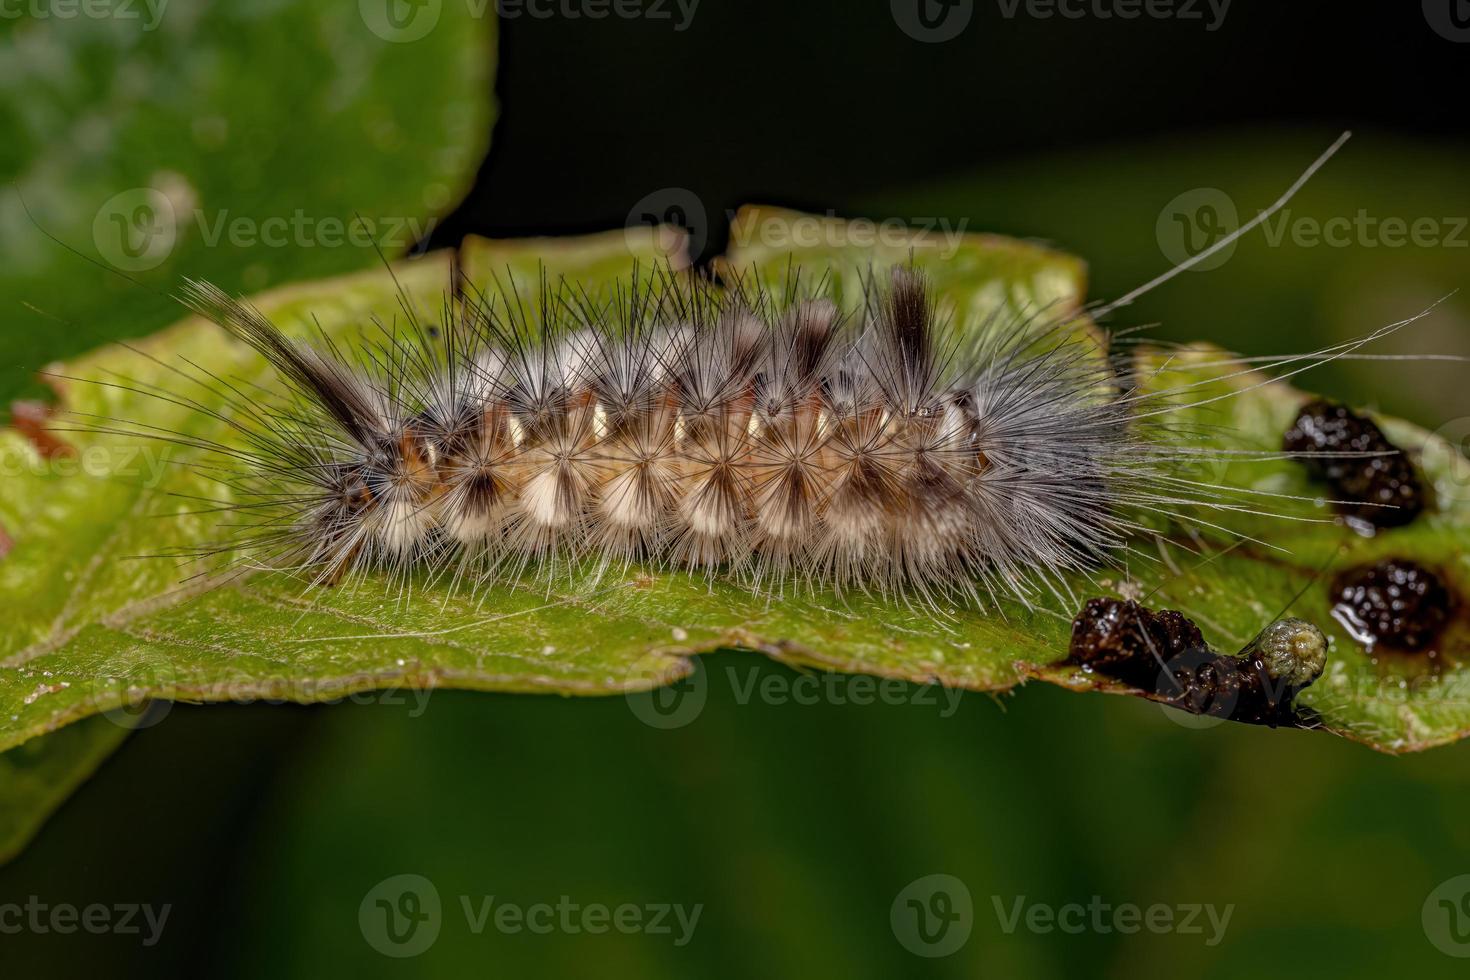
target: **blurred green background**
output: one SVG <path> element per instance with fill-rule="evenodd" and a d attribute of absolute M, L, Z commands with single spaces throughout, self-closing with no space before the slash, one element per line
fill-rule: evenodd
<path fill-rule="evenodd" d="M 755 656 L 707 657 L 698 717 L 671 731 L 647 726 L 626 699 L 583 700 L 435 693 L 423 704 L 173 707 L 126 743 L 0 874 L 0 902 L 170 904 L 160 943 L 114 934 L 0 933 L 3 976 L 603 976 L 1303 977 L 1464 976 L 1465 964 L 1432 944 L 1420 914 L 1433 889 L 1470 869 L 1470 746 L 1396 760 L 1321 734 L 1186 725 L 1153 704 L 1032 687 L 1001 699 L 965 694 L 952 714 L 933 704 L 778 704 L 742 696 L 752 682 L 796 676 Z M 99 203 L 167 168 L 216 175 L 195 185 L 211 208 L 439 217 L 429 237 L 589 230 L 683 207 L 707 258 L 722 248 L 726 210 L 752 199 L 1045 239 L 1090 261 L 1095 298 L 1114 297 L 1163 270 L 1222 197 L 1244 217 L 1270 202 L 1343 127 L 1358 135 L 1291 206 L 1280 242 L 1256 232 L 1216 269 L 1183 275 L 1115 319 L 1263 355 L 1314 348 L 1416 313 L 1470 282 L 1465 107 L 1448 96 L 1468 53 L 1412 4 L 1393 14 L 1287 12 L 1239 0 L 1217 31 L 1184 22 L 1012 17 L 982 5 L 956 40 L 926 44 L 903 33 L 899 8 L 703 1 L 683 31 L 676 20 L 507 16 L 499 24 L 499 128 L 476 181 L 468 174 L 488 138 L 493 19 L 444 0 L 440 22 L 421 40 L 393 41 L 362 30 L 351 5 L 217 4 L 205 16 L 176 0 L 160 22 L 166 43 L 109 23 L 103 49 L 86 19 L 7 18 L 0 69 L 19 85 L 1 116 L 4 175 L 53 233 L 93 256 L 91 222 Z M 185 244 L 130 285 L 52 245 L 7 202 L 0 349 L 5 394 L 31 393 L 29 370 L 112 337 L 149 332 L 174 316 L 165 296 L 182 275 L 208 275 L 243 290 L 365 265 L 374 249 Z M 1308 386 L 1462 436 L 1470 402 L 1463 364 L 1356 361 L 1303 378 Z M 673 935 L 477 933 L 460 903 L 702 905 L 691 942 Z M 1222 942 L 1198 934 L 1006 932 L 997 908 L 1025 902 L 1234 907 Z M 935 873 L 962 879 L 974 905 L 969 941 L 942 959 L 915 956 L 890 925 L 890 909 L 909 883 Z M 429 879 L 443 903 L 437 941 L 416 958 L 381 956 L 359 921 L 359 907 L 384 880 L 405 873 Z M 1470 354 L 1470 300 L 1458 294 L 1383 352 Z M 86 135 L 124 115 L 104 103 L 136 71 L 135 41 L 164 79 L 135 100 L 175 114 L 118 124 L 126 138 L 95 150 Z M 1310 245 L 1311 226 L 1361 211 L 1376 221 L 1431 219 L 1432 241 L 1387 245 L 1380 230 Z M 209 148 L 213 122 L 261 100 L 251 114 L 274 138 Z M 192 71 L 237 79 L 214 92 L 178 83 Z M 176 127 L 187 126 L 199 160 L 168 149 Z M 366 132 L 398 134 L 360 152 L 351 141 Z"/>

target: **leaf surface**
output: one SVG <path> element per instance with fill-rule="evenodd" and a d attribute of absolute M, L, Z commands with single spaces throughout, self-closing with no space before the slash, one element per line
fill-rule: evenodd
<path fill-rule="evenodd" d="M 280 0 L 266 4 L 122 4 L 102 16 L 6 16 L 0 21 L 0 415 L 13 397 L 44 394 L 34 374 L 46 364 L 119 338 L 146 336 L 180 317 L 171 295 L 183 274 L 207 279 L 235 292 L 366 268 L 416 245 L 467 188 L 491 132 L 495 21 L 462 4 L 424 5 L 398 27 L 376 16 L 393 5 Z M 17 537 L 22 543 L 15 564 L 0 558 L 8 633 L 30 643 L 44 618 L 68 623 L 109 608 L 115 596 L 87 594 L 92 585 L 106 586 L 78 555 L 112 555 L 152 532 L 122 529 L 112 505 L 130 498 L 128 491 L 87 482 L 34 480 L 39 462 L 9 431 L 0 436 L 0 553 Z M 125 729 L 98 721 L 80 729 L 0 757 L 0 850 L 13 849 L 122 736 Z M 20 708 L 46 701 L 53 685 L 43 672 L 17 676 L 7 669 Z M 74 576 L 78 590 L 69 594 L 54 576 Z M 135 596 L 149 595 L 154 583 L 143 575 Z M 82 650 L 83 662 L 101 664 L 96 651 Z M 19 724 L 18 710 L 0 716 Z"/>
<path fill-rule="evenodd" d="M 1075 686 L 1078 677 L 1051 665 L 1065 653 L 1072 609 L 925 610 L 878 599 L 796 595 L 775 598 L 673 572 L 634 570 L 622 576 L 493 587 L 476 597 L 419 582 L 410 596 L 380 580 L 312 597 L 298 583 L 272 573 L 210 589 L 205 581 L 180 586 L 181 570 L 169 561 L 124 556 L 209 538 L 211 517 L 192 515 L 165 491 L 205 495 L 207 484 L 187 465 L 170 467 L 157 488 L 141 473 L 62 474 L 36 463 L 0 500 L 0 521 L 25 531 L 0 569 L 0 597 L 21 614 L 0 639 L 0 746 L 13 745 L 76 719 L 148 696 L 201 701 L 275 699 L 317 703 L 376 688 L 446 688 L 587 695 L 643 690 L 690 674 L 690 654 L 725 648 L 753 649 L 791 664 L 987 691 L 1007 690 L 1033 675 Z M 1460 573 L 1468 503 L 1463 492 L 1466 462 L 1449 447 L 1402 423 L 1384 422 L 1441 489 L 1436 512 L 1413 526 L 1364 541 L 1337 524 L 1241 517 L 1243 528 L 1282 550 L 1223 546 L 1200 557 L 1161 542 L 1159 560 L 1072 583 L 1081 597 L 1120 588 L 1160 590 L 1154 604 L 1173 604 L 1194 616 L 1217 648 L 1242 644 L 1290 603 L 1334 636 L 1330 674 L 1303 698 L 1328 728 L 1388 751 L 1420 748 L 1457 738 L 1469 727 L 1461 693 L 1469 679 L 1450 650 L 1432 692 L 1408 690 L 1408 706 L 1394 707 L 1361 684 L 1365 669 L 1378 670 L 1322 609 L 1326 586 L 1314 565 L 1330 550 L 1347 549 L 1352 560 L 1392 550 Z M 1078 310 L 1085 290 L 1080 261 L 1033 245 L 977 235 L 944 249 L 896 246 L 886 253 L 859 246 L 807 250 L 738 244 L 728 261 L 774 278 L 793 260 L 843 289 L 869 271 L 910 259 L 932 271 L 941 299 L 979 323 L 990 311 Z M 492 274 L 533 285 L 545 271 L 593 286 L 681 254 L 679 238 L 662 229 L 636 229 L 571 241 L 469 244 L 464 266 L 477 282 Z M 1235 395 L 1190 412 L 1252 448 L 1276 447 L 1301 395 L 1286 386 L 1227 377 L 1218 354 L 1203 349 L 1174 357 L 1168 369 L 1181 379 Z M 160 363 L 183 353 L 212 372 L 269 384 L 262 362 L 208 324 L 191 319 L 139 345 L 140 353 L 104 350 L 69 366 L 81 378 L 115 372 L 139 380 L 179 383 Z M 373 317 L 392 321 L 398 302 L 393 275 L 374 271 L 257 296 L 255 303 L 281 324 L 303 328 L 310 317 L 347 343 Z M 120 389 L 72 383 L 66 399 L 80 411 L 214 434 L 206 417 Z M 1274 510 L 1321 519 L 1327 514 L 1299 466 L 1283 463 L 1233 464 L 1215 475 L 1228 483 L 1307 499 L 1272 498 Z M 445 257 L 434 255 L 398 265 L 395 279 L 426 315 L 437 307 L 450 273 Z M 119 460 L 127 440 L 88 434 L 78 444 Z M 29 451 L 18 435 L 5 434 L 12 455 Z"/>

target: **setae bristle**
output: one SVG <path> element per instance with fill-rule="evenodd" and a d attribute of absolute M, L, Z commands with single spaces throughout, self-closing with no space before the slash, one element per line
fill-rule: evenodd
<path fill-rule="evenodd" d="M 1172 475 L 1181 454 L 1162 441 L 1156 402 L 1121 383 L 1096 329 L 1072 311 L 970 325 L 963 346 L 950 339 L 947 316 L 921 272 L 904 266 L 869 282 L 864 301 L 850 310 L 808 290 L 771 291 L 743 281 L 725 289 L 672 274 L 635 275 L 604 295 L 546 280 L 534 296 L 507 285 L 454 297 L 435 328 L 386 333 L 350 362 L 330 343 L 309 344 L 285 335 L 258 312 L 204 283 L 188 283 L 184 301 L 266 356 L 283 386 L 278 396 L 239 405 L 231 424 L 250 447 L 229 486 L 236 501 L 255 521 L 227 543 L 257 564 L 292 569 L 320 586 L 377 569 L 451 575 L 469 587 L 585 567 L 603 571 L 641 564 L 682 568 L 773 592 L 793 587 L 898 595 L 929 605 L 1064 595 L 1067 578 L 1122 550 L 1144 513 L 1177 513 L 1215 493 L 1186 494 Z"/>

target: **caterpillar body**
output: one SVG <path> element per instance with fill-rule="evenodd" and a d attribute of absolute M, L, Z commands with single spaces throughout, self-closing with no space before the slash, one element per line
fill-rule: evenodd
<path fill-rule="evenodd" d="M 954 324 L 913 264 L 868 274 L 861 302 L 845 309 L 828 297 L 827 282 L 791 269 L 784 290 L 753 274 L 720 284 L 668 268 L 633 274 L 609 291 L 543 279 L 539 294 L 527 298 L 513 280 L 482 290 L 459 283 L 432 324 L 403 296 L 406 329 L 391 327 L 349 356 L 327 338 L 313 344 L 290 337 L 258 311 L 204 282 L 187 281 L 182 301 L 264 355 L 282 384 L 273 392 L 215 377 L 193 377 L 212 397 L 160 396 L 207 412 L 234 432 L 222 442 L 176 438 L 225 462 L 226 508 L 241 516 L 232 539 L 191 551 L 193 558 L 231 552 L 241 567 L 290 569 L 313 586 L 335 585 L 379 569 L 402 579 L 419 572 L 457 588 L 591 570 L 595 577 L 637 564 L 732 579 L 770 596 L 792 588 L 895 596 L 937 609 L 941 604 L 1077 604 L 1069 581 L 1125 555 L 1136 536 L 1162 523 L 1228 532 L 1215 515 L 1270 512 L 1258 495 L 1201 477 L 1200 463 L 1281 458 L 1281 453 L 1227 448 L 1219 433 L 1182 423 L 1183 413 L 1226 397 L 1160 382 L 1075 309 Z M 1348 138 L 1344 133 L 1271 207 L 1209 248 L 1094 313 L 1099 319 L 1235 241 L 1278 210 Z M 1221 361 L 1232 377 L 1279 366 L 1287 377 L 1359 350 L 1407 321 L 1313 354 Z M 134 435 L 169 438 L 137 425 Z"/>
<path fill-rule="evenodd" d="M 286 388 L 284 399 L 233 392 L 228 420 L 243 435 L 242 468 L 230 481 L 234 509 L 252 515 L 235 547 L 256 563 L 293 569 L 318 586 L 384 567 L 396 574 L 421 569 L 471 585 L 590 566 L 600 572 L 641 563 L 736 579 L 769 594 L 795 587 L 896 595 L 930 604 L 1063 596 L 1067 576 L 1118 555 L 1149 513 L 1185 519 L 1200 508 L 1230 507 L 1221 487 L 1190 493 L 1180 468 L 1211 450 L 1168 426 L 1167 392 L 1146 393 L 1077 313 L 951 328 L 918 270 L 901 266 L 870 283 L 860 309 L 845 310 L 816 290 L 771 290 L 742 282 L 723 289 L 671 273 L 632 276 L 607 297 L 550 282 L 529 302 L 509 286 L 448 303 L 441 323 L 386 334 L 352 361 L 330 345 L 292 340 L 258 312 L 205 283 L 188 283 L 185 302 L 266 356 Z"/>

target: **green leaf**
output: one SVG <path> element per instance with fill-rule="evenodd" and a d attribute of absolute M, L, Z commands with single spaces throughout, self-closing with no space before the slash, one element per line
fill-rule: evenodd
<path fill-rule="evenodd" d="M 1396 556 L 1409 558 L 1436 570 L 1461 597 L 1470 596 L 1470 464 L 1454 445 L 1407 422 L 1372 414 L 1392 441 L 1415 460 L 1436 501 L 1432 509 L 1407 527 L 1387 529 L 1368 539 L 1338 523 L 1322 499 L 1328 492 L 1292 460 L 1221 463 L 1193 475 L 1204 481 L 1271 494 L 1245 503 L 1268 514 L 1234 514 L 1222 524 L 1263 544 L 1220 538 L 1209 555 L 1194 554 L 1190 542 L 1161 542 L 1161 562 L 1131 564 L 1131 582 L 1118 575 L 1073 583 L 1081 595 L 1108 593 L 1120 587 L 1149 596 L 1151 605 L 1179 609 L 1195 619 L 1216 649 L 1238 652 L 1268 623 L 1289 610 L 1321 626 L 1332 645 L 1326 674 L 1297 702 L 1319 716 L 1322 727 L 1385 752 L 1408 752 L 1449 743 L 1470 735 L 1470 623 L 1461 616 L 1441 638 L 1439 663 L 1430 668 L 1422 658 L 1364 650 L 1332 615 L 1329 572 Z M 1226 352 L 1199 344 L 1194 350 L 1163 355 L 1140 352 L 1140 372 L 1157 390 L 1183 388 L 1179 402 L 1205 403 L 1170 417 L 1182 426 L 1209 427 L 1236 450 L 1279 454 L 1283 435 L 1307 395 L 1258 374 L 1241 374 Z M 1079 283 L 1084 270 L 1079 261 L 1069 267 L 1059 252 L 1021 247 L 997 236 L 966 236 L 973 249 L 951 255 L 947 240 L 930 232 L 914 250 L 916 260 L 938 253 L 944 259 L 930 267 L 937 288 L 962 310 L 969 290 L 998 264 L 1013 290 L 1005 299 L 1010 313 L 1033 312 L 1027 301 L 1066 303 L 1063 270 Z M 845 255 L 841 242 L 855 237 L 850 224 L 755 207 L 742 212 L 733 233 L 729 267 L 758 266 L 774 277 L 794 261 L 817 269 Z M 1067 645 L 1067 625 L 1033 617 L 1025 621 L 1026 635 L 1009 643 L 1023 674 L 1075 689 L 1153 696 L 1057 662 Z M 860 259 L 846 249 L 846 269 L 906 261 L 908 246 L 873 247 Z M 850 274 L 837 283 L 853 300 L 860 286 Z M 982 301 L 967 311 L 978 318 L 987 311 Z M 814 245 L 792 246 L 802 235 Z M 992 282 L 988 299 L 1001 295 Z M 956 626 L 970 639 L 969 624 Z"/>
<path fill-rule="evenodd" d="M 1302 466 L 1289 460 L 1224 463 L 1199 476 L 1210 481 L 1272 495 L 1253 502 L 1270 514 L 1237 515 L 1228 525 L 1247 539 L 1202 556 L 1168 545 L 1170 569 L 1145 576 L 1139 583 L 1154 607 L 1179 609 L 1196 620 L 1217 649 L 1239 651 L 1261 628 L 1287 610 L 1320 626 L 1331 642 L 1326 674 L 1298 697 L 1298 704 L 1313 711 L 1326 729 L 1386 752 L 1418 751 L 1470 736 L 1470 628 L 1463 600 L 1470 585 L 1470 464 L 1454 445 L 1407 422 L 1369 413 L 1395 445 L 1411 457 L 1432 493 L 1433 506 L 1406 527 L 1382 529 L 1368 538 L 1336 522 L 1323 485 L 1313 483 Z M 1393 557 L 1410 559 L 1435 571 L 1461 599 L 1458 611 L 1436 644 L 1437 656 L 1365 650 L 1333 616 L 1330 583 L 1336 572 Z M 1170 355 L 1155 384 L 1164 389 L 1193 384 L 1188 398 L 1201 402 L 1234 392 L 1239 394 L 1180 414 L 1180 423 L 1209 426 L 1231 440 L 1229 448 L 1278 454 L 1283 435 L 1308 396 L 1283 383 L 1264 384 L 1261 374 L 1239 374 L 1219 349 L 1200 346 Z M 1061 664 L 1031 668 L 1032 675 L 1078 689 L 1137 694 L 1126 686 Z M 1158 355 L 1143 354 L 1149 369 L 1164 363 Z"/>
<path fill-rule="evenodd" d="M 0 305 L 8 324 L 0 340 L 0 406 L 18 394 L 39 392 L 29 375 L 47 363 L 124 336 L 143 336 L 178 318 L 170 296 L 185 274 L 244 292 L 366 267 L 378 261 L 374 246 L 393 256 L 413 246 L 466 190 L 484 153 L 492 115 L 489 92 L 494 63 L 494 18 L 476 18 L 466 4 L 436 4 L 433 28 L 411 42 L 368 17 L 376 5 L 279 0 L 268 3 L 120 4 L 135 16 L 0 19 Z M 50 240 L 48 232 L 104 268 L 98 268 Z"/>
<path fill-rule="evenodd" d="M 9 397 L 41 393 L 33 373 L 43 365 L 118 338 L 146 335 L 179 318 L 171 295 L 183 275 L 205 278 L 238 292 L 380 264 L 378 249 L 396 255 L 416 244 L 468 187 L 490 134 L 495 23 L 464 5 L 435 5 L 431 23 L 415 15 L 408 32 L 374 18 L 375 5 L 278 0 L 267 4 L 121 5 L 107 17 L 0 18 L 0 250 L 0 419 Z M 0 434 L 0 553 L 15 536 L 43 549 L 38 563 L 0 561 L 6 592 L 41 614 L 59 614 L 46 600 L 50 574 L 90 576 L 73 561 L 106 536 L 108 491 L 90 508 L 68 489 L 37 514 L 20 471 L 40 465 L 28 447 Z M 123 736 L 126 729 L 98 722 L 31 743 L 0 758 L 16 779 L 0 778 L 0 854 L 18 847 L 45 815 Z M 21 704 L 45 700 L 52 690 L 44 671 L 16 674 Z M 46 559 L 43 533 L 71 542 Z"/>
<path fill-rule="evenodd" d="M 190 453 L 175 449 L 172 466 L 160 471 L 155 453 L 134 458 L 137 440 L 93 434 L 78 440 L 81 457 L 103 460 L 100 472 L 58 472 L 60 463 L 44 464 L 17 433 L 5 433 L 10 458 L 26 460 L 22 474 L 0 501 L 0 523 L 14 529 L 15 549 L 0 566 L 0 598 L 18 611 L 0 642 L 0 747 L 144 695 L 190 700 L 282 698 L 310 703 L 383 687 L 437 687 L 592 694 L 650 687 L 689 673 L 688 653 L 731 647 L 758 649 L 788 662 L 991 690 L 1018 682 L 1017 656 L 1043 657 L 1064 633 L 1064 620 L 1018 610 L 1005 618 L 957 609 L 952 622 L 937 628 L 929 612 L 872 600 L 791 597 L 774 603 L 731 584 L 710 585 L 680 573 L 631 572 L 622 580 L 495 588 L 477 599 L 426 588 L 404 603 L 381 582 L 316 598 L 304 596 L 300 584 L 274 575 L 216 588 L 165 559 L 128 559 L 169 545 L 212 540 L 210 518 L 181 514 L 198 506 L 167 494 L 210 496 L 213 486 L 183 465 Z M 638 229 L 569 242 L 477 243 L 468 248 L 465 266 L 474 279 L 496 274 L 529 285 L 546 270 L 595 284 L 665 259 L 683 243 L 664 230 Z M 158 362 L 183 357 L 214 373 L 270 383 L 264 363 L 209 324 L 191 319 L 128 350 L 104 350 L 68 366 L 68 375 L 179 385 Z M 979 238 L 959 245 L 970 279 L 943 278 L 944 296 L 1056 304 L 1057 281 L 1073 283 L 1064 301 L 1075 305 L 1082 293 L 1080 262 L 1028 245 Z M 377 271 L 262 295 L 255 302 L 279 323 L 303 327 L 311 319 L 344 336 L 376 316 L 391 320 L 398 302 L 393 275 Z M 218 426 L 183 408 L 113 387 L 72 382 L 64 389 L 68 407 L 81 412 L 218 437 Z M 429 313 L 448 284 L 447 259 L 435 255 L 399 265 L 396 280 Z M 1037 277 L 1052 262 L 1052 295 L 1025 300 L 1027 286 L 1008 279 L 1019 264 Z M 853 251 L 839 272 L 854 273 L 870 256 Z M 56 678 L 37 695 L 37 677 L 47 670 Z M 937 255 L 918 259 L 939 269 Z"/>
<path fill-rule="evenodd" d="M 997 312 L 1005 317 L 1056 316 L 1077 310 L 1086 294 L 1086 263 L 1079 258 L 1049 248 L 998 235 L 968 234 L 949 229 L 915 228 L 807 214 L 765 206 L 748 206 L 739 210 L 731 227 L 729 251 L 720 261 L 721 269 L 738 274 L 752 273 L 767 284 L 780 285 L 792 267 L 799 267 L 807 279 L 829 275 L 834 293 L 849 308 L 862 301 L 864 282 L 875 271 L 912 261 L 923 267 L 936 294 L 949 305 L 955 325 L 979 323 Z"/>
<path fill-rule="evenodd" d="M 474 600 L 419 581 L 411 598 L 375 579 L 358 588 L 309 597 L 298 583 L 273 574 L 212 588 L 207 580 L 178 586 L 182 571 L 165 560 L 125 560 L 123 556 L 212 538 L 209 518 L 178 514 L 187 508 L 164 493 L 210 494 L 210 486 L 187 467 L 173 467 L 151 487 L 148 464 L 120 472 L 131 440 L 88 435 L 78 442 L 112 464 L 107 472 L 60 474 L 36 461 L 0 498 L 0 522 L 16 529 L 14 551 L 0 566 L 0 600 L 19 612 L 0 639 L 0 746 L 15 744 L 76 719 L 148 696 L 209 701 L 273 698 L 315 703 L 377 688 L 459 688 L 582 695 L 644 690 L 690 673 L 689 654 L 730 647 L 757 650 L 786 663 L 990 691 L 1006 690 L 1033 673 L 1068 682 L 1065 672 L 1040 670 L 1064 654 L 1072 610 L 953 610 L 945 617 L 880 600 L 795 596 L 769 601 L 730 584 L 709 584 L 682 574 L 634 571 L 621 578 L 496 587 Z M 1076 311 L 1084 294 L 1081 262 L 1037 246 L 976 235 L 942 249 L 899 244 L 884 252 L 839 244 L 812 251 L 747 241 L 731 254 L 730 265 L 777 277 L 792 257 L 811 273 L 829 272 L 836 289 L 891 261 L 913 261 L 932 271 L 942 299 L 974 316 L 998 309 Z M 1191 572 L 1152 572 L 1135 580 L 1193 612 L 1217 646 L 1247 639 L 1291 599 L 1304 576 L 1299 566 L 1237 548 Z M 679 253 L 679 242 L 664 229 L 637 229 L 571 241 L 469 244 L 465 266 L 477 281 L 493 272 L 530 285 L 546 270 L 594 285 Z M 78 360 L 69 373 L 98 378 L 104 370 L 176 387 L 178 380 L 144 355 L 185 356 L 214 372 L 270 383 L 263 363 L 209 325 L 191 319 L 143 343 L 141 355 L 112 349 Z M 312 318 L 347 343 L 372 315 L 392 320 L 398 300 L 390 274 L 375 271 L 265 294 L 254 302 L 290 330 Z M 1329 727 L 1383 749 L 1412 749 L 1457 737 L 1463 726 L 1453 712 L 1387 713 L 1328 677 L 1311 697 Z M 206 418 L 119 389 L 74 383 L 65 390 L 69 405 L 81 411 L 218 436 Z M 1210 406 L 1250 442 L 1278 441 L 1298 394 L 1273 384 Z M 428 316 L 448 282 L 448 260 L 436 255 L 400 264 L 395 278 Z M 1440 529 L 1464 527 L 1465 501 L 1442 495 L 1441 512 L 1424 525 L 1356 547 L 1421 546 Z M 1277 539 L 1319 546 L 1354 545 L 1336 525 L 1269 524 Z M 1294 480 L 1297 491 L 1316 494 L 1289 464 L 1225 475 L 1227 481 Z M 1424 468 L 1437 479 L 1465 464 L 1441 443 L 1424 439 Z M 1082 595 L 1120 584 L 1116 575 L 1076 584 Z M 1203 354 L 1178 360 L 1175 371 L 1208 371 Z M 1333 662 L 1356 663 L 1338 635 Z M 12 456 L 29 451 L 20 437 L 7 433 Z M 1453 666 L 1441 682 L 1459 686 L 1464 676 Z"/>

